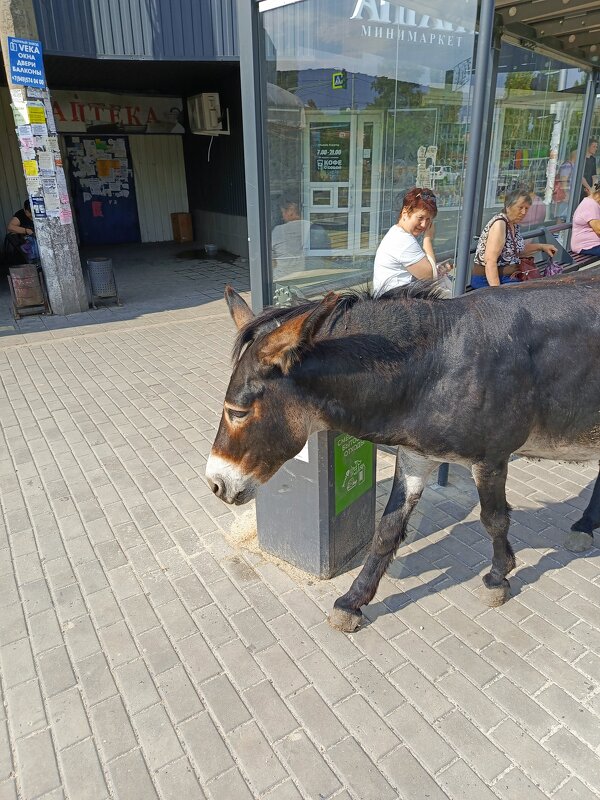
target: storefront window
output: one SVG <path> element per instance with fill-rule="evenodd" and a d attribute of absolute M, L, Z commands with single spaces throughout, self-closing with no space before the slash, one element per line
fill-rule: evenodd
<path fill-rule="evenodd" d="M 262 15 L 266 35 L 269 169 L 274 279 L 274 294 L 312 296 L 333 288 L 363 284 L 371 279 L 374 253 L 383 235 L 397 219 L 404 193 L 414 185 L 432 188 L 438 197 L 435 244 L 437 258 L 454 255 L 467 147 L 476 3 L 457 0 L 390 1 L 380 0 L 305 0 L 273 8 L 270 2 Z"/>
<path fill-rule="evenodd" d="M 573 189 L 570 179 L 574 164 L 582 116 L 587 73 L 561 62 L 505 42 L 500 53 L 492 139 L 483 223 L 499 210 L 508 191 L 525 186 L 531 193 L 533 204 L 523 227 L 530 228 L 565 221 L 568 202 Z"/>

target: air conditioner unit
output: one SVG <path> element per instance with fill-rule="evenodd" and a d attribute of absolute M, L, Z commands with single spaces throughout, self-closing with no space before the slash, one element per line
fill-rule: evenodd
<path fill-rule="evenodd" d="M 214 136 L 217 135 L 230 135 L 229 124 L 229 113 L 227 108 L 223 116 L 220 104 L 219 93 L 203 93 L 189 97 L 187 101 L 191 132 L 195 134 Z"/>

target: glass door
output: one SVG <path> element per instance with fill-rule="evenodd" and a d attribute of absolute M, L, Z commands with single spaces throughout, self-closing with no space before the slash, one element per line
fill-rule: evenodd
<path fill-rule="evenodd" d="M 378 223 L 382 126 L 381 115 L 354 113 L 307 115 L 307 126 L 305 140 L 305 193 L 304 204 L 311 226 L 310 253 L 314 255 L 350 255 L 376 249 L 378 242 Z"/>

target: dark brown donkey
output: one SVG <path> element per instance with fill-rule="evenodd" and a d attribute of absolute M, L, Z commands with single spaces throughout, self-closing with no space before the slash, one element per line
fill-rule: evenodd
<path fill-rule="evenodd" d="M 298 453 L 312 432 L 330 428 L 378 443 L 399 446 L 392 491 L 363 568 L 348 592 L 337 600 L 329 622 L 344 631 L 354 630 L 361 620 L 360 607 L 370 602 L 405 533 L 409 517 L 420 497 L 428 475 L 438 462 L 453 461 L 470 466 L 479 493 L 482 522 L 493 542 L 492 569 L 483 577 L 485 601 L 494 606 L 507 600 L 510 588 L 505 576 L 515 567 L 515 557 L 508 541 L 509 509 L 504 491 L 510 454 L 570 461 L 598 460 L 600 456 L 600 278 L 582 276 L 540 281 L 479 291 L 451 300 L 438 299 L 435 286 L 414 284 L 374 299 L 367 295 L 333 296 L 290 309 L 268 309 L 256 317 L 234 289 L 226 288 L 226 299 L 239 332 L 234 353 L 234 369 L 225 398 L 223 415 L 205 472 L 213 492 L 227 503 L 243 504 L 254 497 L 257 486 L 270 478 L 284 462 Z M 593 530 L 600 525 L 600 491 L 597 480 L 590 504 L 567 538 L 566 547 L 582 551 L 593 546 Z"/>

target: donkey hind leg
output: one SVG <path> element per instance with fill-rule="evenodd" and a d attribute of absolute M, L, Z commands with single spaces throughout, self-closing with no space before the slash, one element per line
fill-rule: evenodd
<path fill-rule="evenodd" d="M 508 531 L 510 523 L 509 506 L 506 500 L 505 486 L 507 476 L 508 462 L 498 465 L 480 463 L 473 465 L 472 471 L 479 494 L 481 509 L 480 519 L 492 540 L 493 550 L 491 570 L 483 578 L 484 587 L 481 591 L 481 597 L 488 606 L 500 606 L 510 597 L 510 585 L 505 576 L 513 570 L 516 564 L 514 553 L 508 539 Z"/>
<path fill-rule="evenodd" d="M 571 525 L 571 532 L 567 537 L 565 541 L 565 548 L 573 552 L 584 552 L 592 548 L 594 543 L 594 538 L 593 533 L 594 529 L 600 527 L 600 473 L 596 480 L 590 501 L 581 518 Z"/>
<path fill-rule="evenodd" d="M 362 617 L 361 606 L 369 603 L 375 594 L 381 578 L 392 560 L 400 543 L 404 540 L 408 521 L 411 513 L 420 498 L 427 478 L 437 463 L 418 454 L 400 447 L 397 454 L 394 478 L 390 495 L 381 520 L 374 535 L 366 561 L 361 571 L 346 594 L 336 600 L 329 621 L 332 627 L 350 633 L 359 626 Z"/>

